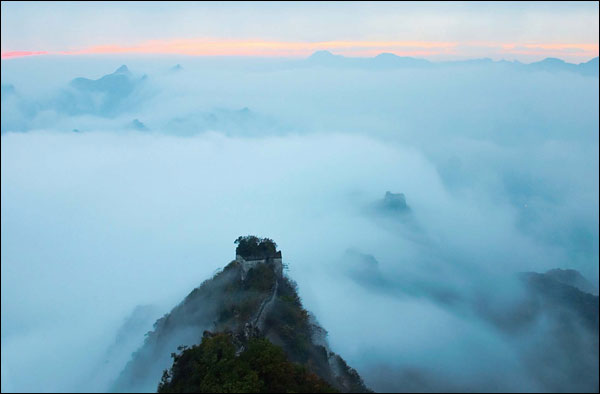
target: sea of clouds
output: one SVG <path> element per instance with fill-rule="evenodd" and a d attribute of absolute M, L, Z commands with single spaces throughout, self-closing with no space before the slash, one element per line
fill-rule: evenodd
<path fill-rule="evenodd" d="M 48 57 L 2 60 L 1 209 L 1 341 L 2 391 L 105 391 L 156 320 L 184 298 L 190 291 L 234 258 L 234 240 L 240 235 L 253 234 L 275 239 L 306 306 L 329 332 L 330 346 L 358 371 L 373 390 L 405 391 L 476 390 L 542 391 L 578 387 L 560 361 L 535 374 L 528 368 L 538 338 L 548 332 L 543 318 L 525 332 L 510 335 L 485 319 L 474 305 L 483 302 L 490 309 L 509 308 L 523 290 L 513 276 L 519 272 L 566 268 L 577 269 L 598 289 L 598 77 L 569 72 L 529 71 L 502 63 L 462 63 L 447 67 L 370 68 L 336 67 L 305 61 L 230 58 Z M 69 82 L 78 76 L 95 80 L 118 69 L 126 63 L 129 91 L 80 90 Z M 410 211 L 408 220 L 372 210 L 388 191 L 405 194 Z M 140 305 L 153 305 L 135 332 L 115 350 L 115 339 L 125 319 Z M 351 272 L 358 256 L 370 255 L 377 263 L 372 283 L 360 282 Z M 459 304 L 440 301 L 440 293 L 460 298 Z"/>

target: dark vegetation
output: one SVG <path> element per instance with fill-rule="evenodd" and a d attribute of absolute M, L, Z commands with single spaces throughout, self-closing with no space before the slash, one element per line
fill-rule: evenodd
<path fill-rule="evenodd" d="M 270 267 L 271 264 L 264 263 L 257 266 L 249 270 L 245 280 L 233 280 L 225 284 L 220 294 L 215 294 L 214 297 L 219 314 L 215 323 L 215 329 L 219 330 L 234 327 L 239 327 L 250 320 L 259 307 L 262 302 L 275 285 L 275 272 Z M 238 277 L 239 265 L 237 262 L 231 262 L 224 270 L 224 272 L 235 272 Z"/>
<path fill-rule="evenodd" d="M 330 388 L 345 392 L 365 392 L 369 391 L 356 371 L 348 366 L 342 358 L 328 349 L 325 339 L 326 332 L 303 306 L 295 283 L 276 269 L 276 263 L 270 258 L 263 263 L 259 263 L 250 268 L 242 280 L 242 263 L 233 260 L 211 279 L 204 282 L 169 313 L 155 323 L 153 331 L 148 333 L 144 345 L 135 353 L 113 387 L 114 391 L 140 391 L 140 382 L 145 382 L 143 390 L 155 388 L 159 378 L 167 365 L 171 365 L 170 354 L 181 345 L 200 345 L 199 349 L 189 353 L 182 353 L 176 361 L 168 385 L 161 385 L 163 391 L 179 391 L 179 382 L 193 391 L 199 390 L 240 391 L 252 391 L 256 389 L 278 391 L 280 382 L 287 382 L 293 385 L 282 392 L 298 390 L 309 387 L 301 384 L 314 384 L 326 391 Z M 242 364 L 252 353 L 238 359 L 232 359 L 211 369 L 207 367 L 193 372 L 195 378 L 176 375 L 189 372 L 186 359 L 195 360 L 204 357 L 202 351 L 203 334 L 206 330 L 217 333 L 227 333 L 242 341 L 248 350 L 261 346 L 266 354 L 273 354 L 274 360 L 262 359 L 271 363 L 280 363 L 289 376 L 266 381 L 258 374 L 256 380 L 253 374 L 259 366 Z M 271 239 L 248 236 L 237 238 L 238 248 L 236 252 L 245 256 L 275 256 L 277 246 Z M 207 343 L 230 350 L 225 339 L 221 338 Z M 257 315 L 267 303 L 260 326 L 247 327 L 255 323 Z M 229 362 L 233 369 L 230 375 L 221 375 L 220 368 Z M 280 356 L 274 353 L 283 352 L 287 360 L 297 366 L 292 367 L 282 362 Z M 332 387 L 322 386 L 311 377 L 315 375 Z M 210 380 L 214 374 L 220 376 L 218 381 Z M 210 375 L 205 380 L 198 377 L 205 373 Z M 275 384 L 265 389 L 262 384 Z M 266 342 L 280 350 L 274 351 Z M 182 360 L 178 367 L 177 360 Z"/>
<path fill-rule="evenodd" d="M 245 260 L 259 259 L 263 259 L 275 256 L 277 252 L 276 249 L 277 245 L 274 241 L 268 238 L 261 238 L 251 235 L 247 236 L 240 236 L 233 242 L 237 245 L 236 254 L 242 256 Z"/>
<path fill-rule="evenodd" d="M 598 338 L 599 326 L 599 297 L 585 292 L 574 286 L 563 282 L 564 278 L 554 270 L 546 273 L 527 272 L 520 275 L 527 289 L 524 313 L 525 321 L 536 322 L 543 321 L 544 325 L 538 328 L 535 343 L 530 349 L 525 349 L 523 358 L 526 362 L 528 373 L 544 385 L 542 391 L 555 392 L 598 392 L 599 388 Z"/>
<path fill-rule="evenodd" d="M 268 393 L 313 392 L 317 393 L 338 391 L 301 365 L 288 361 L 283 349 L 272 344 L 269 340 L 262 338 L 252 338 L 243 351 L 239 353 L 232 334 L 220 333 L 211 337 L 205 336 L 200 344 L 183 350 L 181 354 L 171 354 L 174 360 L 172 368 L 164 373 L 157 392 L 168 393 L 178 393 L 193 392 L 204 393 L 239 392 L 264 392 Z"/>
<path fill-rule="evenodd" d="M 529 291 L 529 306 L 530 314 L 534 316 L 544 311 L 553 314 L 561 324 L 570 326 L 576 323 L 581 324 L 588 329 L 597 334 L 599 329 L 599 297 L 582 291 L 576 287 L 564 283 L 556 279 L 554 270 L 544 274 L 531 272 L 522 273 L 521 278 L 526 284 Z"/>

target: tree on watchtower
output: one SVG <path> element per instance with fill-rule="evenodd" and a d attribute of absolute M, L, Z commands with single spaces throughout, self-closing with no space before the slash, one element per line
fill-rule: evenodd
<path fill-rule="evenodd" d="M 276 252 L 277 245 L 273 240 L 268 238 L 261 238 L 251 235 L 246 236 L 240 236 L 233 242 L 237 245 L 236 250 L 236 254 L 247 260 L 258 259 L 265 259 L 276 256 L 277 250 Z"/>

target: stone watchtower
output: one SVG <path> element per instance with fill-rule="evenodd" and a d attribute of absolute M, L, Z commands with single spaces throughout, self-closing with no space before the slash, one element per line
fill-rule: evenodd
<path fill-rule="evenodd" d="M 281 251 L 277 251 L 275 242 L 268 238 L 260 238 L 253 236 L 246 236 L 244 237 L 240 237 L 234 242 L 238 245 L 236 249 L 236 261 L 242 266 L 242 279 L 244 279 L 249 269 L 254 268 L 257 264 L 266 263 L 272 263 L 274 270 L 277 276 L 282 276 L 283 271 L 282 256 Z"/>

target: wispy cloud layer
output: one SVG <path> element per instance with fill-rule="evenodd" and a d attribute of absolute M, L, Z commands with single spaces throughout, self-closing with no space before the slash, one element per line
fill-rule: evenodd
<path fill-rule="evenodd" d="M 556 332 L 543 315 L 513 335 L 492 320 L 511 308 L 520 289 L 513 276 L 516 272 L 575 268 L 598 289 L 598 72 L 587 74 L 546 67 L 485 62 L 466 62 L 443 66 L 379 67 L 368 62 L 359 67 L 328 65 L 326 58 L 294 61 L 182 57 L 34 56 L 2 62 L 1 211 L 2 391 L 104 391 L 137 344 L 131 342 L 127 352 L 105 362 L 121 320 L 139 305 L 156 304 L 162 315 L 234 256 L 234 239 L 243 233 L 270 236 L 278 242 L 305 304 L 329 332 L 331 346 L 362 374 L 373 389 L 384 391 L 592 391 L 597 385 L 597 345 L 574 329 L 567 331 L 580 341 L 565 347 L 554 341 Z M 389 211 L 374 213 L 388 191 L 405 194 L 410 213 L 405 219 Z M 36 379 L 31 379 L 32 364 L 36 366 Z"/>

